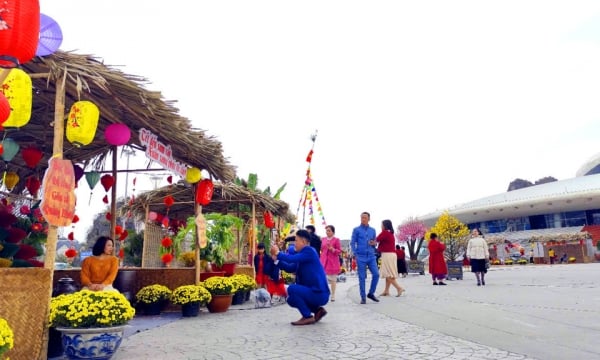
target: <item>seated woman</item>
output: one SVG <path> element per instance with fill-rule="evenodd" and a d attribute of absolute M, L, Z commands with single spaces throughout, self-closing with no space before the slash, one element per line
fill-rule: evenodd
<path fill-rule="evenodd" d="M 114 248 L 113 240 L 105 236 L 100 236 L 95 243 L 92 252 L 93 256 L 86 257 L 82 262 L 81 277 L 81 284 L 84 290 L 101 291 L 118 291 L 112 285 L 117 275 L 118 267 L 118 258 L 112 255 Z"/>

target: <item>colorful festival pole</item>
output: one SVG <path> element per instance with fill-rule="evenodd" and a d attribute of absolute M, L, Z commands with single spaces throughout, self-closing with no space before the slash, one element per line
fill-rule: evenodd
<path fill-rule="evenodd" d="M 321 223 L 324 227 L 327 225 L 325 220 L 312 175 L 311 169 L 312 157 L 314 153 L 314 147 L 318 130 L 316 130 L 314 134 L 311 135 L 312 146 L 307 156 L 306 161 L 308 163 L 308 167 L 306 171 L 306 175 L 297 210 L 296 217 L 298 220 L 301 207 L 302 209 L 302 219 L 301 228 L 304 228 L 306 214 L 307 204 L 308 202 L 308 213 L 310 217 L 310 224 L 315 225 L 315 217 L 314 206 L 316 205 L 318 213 L 321 218 Z"/>

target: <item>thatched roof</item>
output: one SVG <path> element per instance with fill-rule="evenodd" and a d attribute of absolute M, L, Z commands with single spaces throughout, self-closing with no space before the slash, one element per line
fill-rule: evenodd
<path fill-rule="evenodd" d="M 210 204 L 202 208 L 203 213 L 215 212 L 236 214 L 237 209 L 241 209 L 239 205 L 245 205 L 247 209 L 251 209 L 252 203 L 256 204 L 257 217 L 262 219 L 262 214 L 266 209 L 276 216 L 282 217 L 286 222 L 295 222 L 295 217 L 290 211 L 287 203 L 262 193 L 254 191 L 234 183 L 227 183 L 215 182 L 213 196 Z M 169 210 L 169 218 L 184 219 L 194 214 L 194 195 L 191 185 L 182 182 L 139 194 L 131 205 L 126 205 L 119 210 L 123 216 L 130 210 L 136 219 L 145 219 L 146 207 L 151 211 L 164 214 L 167 210 L 163 200 L 167 195 L 171 195 L 176 202 Z"/>
<path fill-rule="evenodd" d="M 123 123 L 129 126 L 132 135 L 128 147 L 144 151 L 139 139 L 139 129 L 144 128 L 157 135 L 159 141 L 172 147 L 174 159 L 187 165 L 204 169 L 210 173 L 213 178 L 225 181 L 232 180 L 235 176 L 235 169 L 224 156 L 221 143 L 201 130 L 192 128 L 190 120 L 179 115 L 173 101 L 164 100 L 160 92 L 147 90 L 144 86 L 148 81 L 140 76 L 128 75 L 117 69 L 106 65 L 98 59 L 91 56 L 58 51 L 54 54 L 46 57 L 37 57 L 22 66 L 23 70 L 32 76 L 34 90 L 32 116 L 30 122 L 19 130 L 7 130 L 6 135 L 19 143 L 22 149 L 29 145 L 35 145 L 44 152 L 44 157 L 36 169 L 32 170 L 26 167 L 19 153 L 10 163 L 10 170 L 17 171 L 22 181 L 33 172 L 41 176 L 53 149 L 53 127 L 57 84 L 64 78 L 66 82 L 65 109 L 65 120 L 73 103 L 80 100 L 89 100 L 96 104 L 100 111 L 100 118 L 94 141 L 86 146 L 77 149 L 65 139 L 63 157 L 81 165 L 86 171 L 95 170 L 103 170 L 106 158 L 112 153 L 113 148 L 104 140 L 104 131 L 107 126 L 114 123 Z M 23 188 L 21 184 L 15 192 Z"/>

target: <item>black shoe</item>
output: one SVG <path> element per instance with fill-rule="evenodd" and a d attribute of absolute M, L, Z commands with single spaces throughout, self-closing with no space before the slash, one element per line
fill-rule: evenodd
<path fill-rule="evenodd" d="M 374 296 L 376 295 L 372 294 L 368 294 L 367 297 L 368 298 L 375 302 L 379 302 L 379 299 Z"/>
<path fill-rule="evenodd" d="M 477 282 L 477 286 L 481 286 L 481 283 L 479 282 Z"/>
<path fill-rule="evenodd" d="M 447 285 L 447 284 L 443 282 L 439 282 L 438 285 Z"/>
<path fill-rule="evenodd" d="M 435 285 L 439 285 L 437 282 L 433 282 L 434 287 Z"/>
<path fill-rule="evenodd" d="M 366 304 L 366 299 L 363 298 L 363 300 L 362 298 L 360 304 Z"/>
<path fill-rule="evenodd" d="M 485 285 L 485 281 L 481 280 L 483 281 L 481 282 L 484 287 Z"/>
<path fill-rule="evenodd" d="M 323 307 L 319 307 L 317 311 L 314 315 L 315 323 L 321 320 L 327 313 L 327 312 Z"/>

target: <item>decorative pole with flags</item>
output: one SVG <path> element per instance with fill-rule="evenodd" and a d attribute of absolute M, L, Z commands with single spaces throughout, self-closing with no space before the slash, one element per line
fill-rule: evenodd
<path fill-rule="evenodd" d="M 315 225 L 315 207 L 316 205 L 316 210 L 321 219 L 321 225 L 327 226 L 321 205 L 318 197 L 311 170 L 312 157 L 314 153 L 314 147 L 318 130 L 315 130 L 315 133 L 311 135 L 312 146 L 306 158 L 308 165 L 306 172 L 306 176 L 297 209 L 296 218 L 299 220 L 300 209 L 302 208 L 302 218 L 300 226 L 304 229 L 307 206 L 308 206 L 308 215 L 310 216 L 309 220 L 311 225 Z"/>

